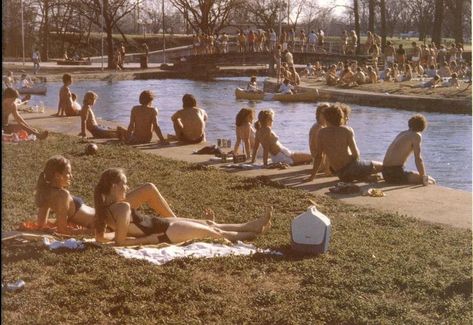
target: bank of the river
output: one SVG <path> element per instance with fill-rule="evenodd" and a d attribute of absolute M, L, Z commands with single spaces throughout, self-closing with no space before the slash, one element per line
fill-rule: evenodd
<path fill-rule="evenodd" d="M 364 85 L 356 88 L 346 89 L 326 86 L 323 82 L 312 79 L 304 79 L 300 86 L 301 90 L 318 88 L 322 100 L 337 101 L 372 106 L 407 109 L 417 111 L 426 111 L 467 114 L 472 114 L 471 87 L 463 82 L 461 89 L 451 88 L 422 89 L 407 87 L 419 83 L 414 81 L 405 83 L 380 83 L 373 85 Z M 74 80 L 106 80 L 110 79 L 117 80 L 186 78 L 195 77 L 191 75 L 184 75 L 170 69 L 161 69 L 160 65 L 154 64 L 148 69 L 140 69 L 138 64 L 130 63 L 124 71 L 102 71 L 98 65 L 74 67 L 68 66 L 59 66 L 52 62 L 42 63 L 39 75 L 50 81 L 61 81 L 63 73 L 72 73 Z M 246 66 L 242 67 L 227 67 L 219 70 L 219 76 L 249 76 L 253 74 L 264 75 L 267 69 L 258 66 L 252 67 Z M 32 74 L 32 65 L 28 62 L 24 68 L 21 62 L 3 62 L 3 71 L 12 70 L 17 77 L 20 73 L 20 69 Z M 265 89 L 272 92 L 276 87 L 276 79 L 270 77 L 265 83 Z"/>
<path fill-rule="evenodd" d="M 381 83 L 362 88 L 369 85 L 348 89 L 345 89 L 327 86 L 322 82 L 309 79 L 303 80 L 298 88 L 302 91 L 317 89 L 320 95 L 320 100 L 336 101 L 369 106 L 404 109 L 415 111 L 438 112 L 456 114 L 472 114 L 471 86 L 467 84 L 463 84 L 461 89 L 451 88 L 420 89 L 416 88 L 410 89 L 405 85 L 413 85 L 420 82 L 410 82 L 405 84 L 395 83 Z M 270 78 L 265 81 L 264 87 L 265 91 L 274 91 L 277 87 L 277 80 L 274 78 Z"/>
<path fill-rule="evenodd" d="M 174 143 L 170 146 L 161 146 L 154 143 L 137 147 L 146 152 L 175 160 L 203 164 L 210 164 L 220 169 L 226 170 L 237 175 L 252 177 L 264 176 L 285 186 L 303 189 L 311 193 L 319 195 L 329 195 L 344 202 L 364 207 L 370 207 L 382 211 L 393 213 L 397 213 L 429 222 L 440 223 L 462 228 L 471 228 L 471 218 L 472 196 L 470 192 L 452 189 L 440 186 L 391 186 L 382 182 L 370 184 L 366 183 L 359 183 L 363 191 L 371 187 L 380 188 L 387 193 L 386 197 L 380 198 L 375 198 L 358 195 L 334 195 L 329 193 L 328 188 L 337 184 L 337 179 L 333 177 L 321 177 L 310 183 L 304 183 L 303 179 L 309 175 L 311 165 L 292 167 L 286 170 L 268 169 L 238 170 L 225 168 L 225 164 L 220 164 L 210 161 L 211 155 L 192 155 L 193 151 L 201 148 L 207 144 L 201 144 L 186 146 L 180 146 Z M 34 127 L 70 135 L 77 135 L 80 131 L 80 122 L 79 117 L 60 118 L 51 116 L 56 110 L 48 109 L 46 113 L 33 113 L 23 114 L 26 121 Z M 110 126 L 117 126 L 116 122 L 102 121 L 99 123 Z M 107 142 L 102 139 L 96 142 Z"/>
<path fill-rule="evenodd" d="M 278 251 L 283 255 L 262 254 L 204 259 L 183 258 L 158 267 L 144 260 L 125 259 L 108 246 L 87 245 L 81 250 L 50 250 L 35 244 L 16 241 L 2 243 L 2 283 L 11 283 L 20 279 L 27 283 L 21 292 L 2 291 L 2 321 L 7 324 L 292 324 L 361 324 L 370 323 L 393 324 L 470 324 L 472 320 L 471 279 L 471 230 L 440 225 L 430 225 L 415 219 L 339 202 L 328 197 L 278 185 L 264 177 L 254 178 L 241 177 L 218 170 L 147 154 L 119 144 L 100 145 L 96 156 L 83 155 L 86 144 L 76 137 L 53 134 L 44 141 L 2 145 L 2 231 L 14 229 L 20 221 L 36 216 L 33 189 L 46 160 L 53 155 L 62 154 L 71 159 L 73 178 L 70 193 L 82 197 L 86 204 L 93 205 L 93 188 L 103 170 L 112 167 L 126 168 L 129 186 L 134 187 L 145 182 L 153 182 L 178 216 L 202 218 L 203 208 L 213 208 L 218 222 L 243 222 L 261 215 L 267 206 L 274 205 L 273 228 L 253 241 L 256 246 Z M 332 233 L 328 253 L 321 256 L 296 256 L 290 246 L 290 221 L 311 204 L 309 199 L 317 202 L 318 208 L 331 219 Z M 54 125 L 69 121 L 78 126 L 78 118 L 55 119 L 47 117 L 42 119 Z M 410 189 L 421 201 L 425 197 L 416 189 Z M 191 147 L 182 147 L 189 158 Z M 291 169 L 277 172 L 287 174 Z"/>

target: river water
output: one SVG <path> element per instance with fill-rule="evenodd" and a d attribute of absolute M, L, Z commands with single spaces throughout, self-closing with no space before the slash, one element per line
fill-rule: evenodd
<path fill-rule="evenodd" d="M 276 113 L 273 128 L 283 144 L 291 150 L 308 151 L 308 132 L 315 120 L 315 103 L 281 103 L 276 101 L 254 102 L 236 100 L 234 94 L 235 87 L 245 87 L 248 78 L 220 78 L 214 81 L 196 81 L 181 79 L 147 80 L 129 80 L 109 82 L 103 81 L 78 81 L 73 83 L 71 90 L 77 94 L 80 104 L 86 91 L 91 90 L 97 93 L 99 97 L 94 109 L 97 117 L 107 120 L 118 121 L 124 125 L 128 125 L 131 107 L 138 104 L 139 95 L 143 90 L 150 89 L 157 95 L 154 104 L 159 110 L 159 123 L 163 133 L 174 133 L 170 117 L 174 112 L 182 107 L 182 96 L 186 93 L 191 93 L 196 97 L 198 105 L 206 110 L 209 116 L 207 128 L 207 140 L 215 144 L 217 138 L 228 138 L 235 142 L 235 116 L 242 107 L 252 107 L 258 112 L 263 109 L 273 109 Z M 443 186 L 469 191 L 472 191 L 472 117 L 468 115 L 433 113 L 424 112 L 429 124 L 423 135 L 423 156 L 427 171 L 431 175 Z M 352 109 L 349 125 L 353 128 L 362 159 L 377 160 L 382 161 L 387 148 L 398 132 L 407 129 L 407 121 L 414 112 L 393 109 L 351 105 Z M 38 104 L 42 100 L 47 107 L 57 107 L 58 93 L 61 84 L 50 82 L 46 96 L 32 96 L 32 104 Z M 406 167 L 415 170 L 414 158 L 410 157 Z"/>

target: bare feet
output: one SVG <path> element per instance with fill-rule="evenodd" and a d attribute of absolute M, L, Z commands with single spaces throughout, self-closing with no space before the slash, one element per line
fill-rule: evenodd
<path fill-rule="evenodd" d="M 273 206 L 270 206 L 270 207 L 266 209 L 265 214 L 264 216 L 259 218 L 254 221 L 249 223 L 252 227 L 252 231 L 258 234 L 261 234 L 266 232 L 271 228 L 272 224 L 271 222 L 273 210 Z"/>
<path fill-rule="evenodd" d="M 208 224 L 215 224 L 215 217 L 216 215 L 214 211 L 210 208 L 205 208 L 204 211 L 204 217 L 208 222 L 210 221 L 212 222 Z"/>

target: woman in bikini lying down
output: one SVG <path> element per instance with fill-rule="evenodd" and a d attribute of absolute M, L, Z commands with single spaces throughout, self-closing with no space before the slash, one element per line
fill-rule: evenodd
<path fill-rule="evenodd" d="M 182 218 L 176 217 L 171 211 L 165 200 L 154 202 L 156 206 L 151 206 L 159 216 L 140 215 L 134 210 L 145 201 L 139 197 L 146 194 L 136 189 L 128 192 L 127 179 L 123 169 L 111 168 L 103 172 L 94 192 L 94 197 L 96 212 L 96 240 L 102 242 L 112 240 L 111 235 L 105 232 L 107 226 L 114 230 L 115 234 L 114 240 L 116 244 L 121 246 L 166 243 L 177 243 L 190 240 L 207 238 L 218 239 L 226 239 L 232 241 L 253 239 L 269 229 L 271 225 L 272 207 L 266 211 L 265 215 L 255 220 L 240 224 L 218 224 L 213 221 Z"/>
<path fill-rule="evenodd" d="M 57 155 L 50 158 L 38 178 L 35 198 L 38 209 L 37 219 L 37 223 L 40 229 L 45 227 L 50 216 L 50 212 L 54 212 L 56 218 L 57 232 L 64 234 L 94 234 L 95 226 L 95 218 L 96 210 L 83 202 L 82 198 L 71 195 L 67 188 L 70 186 L 73 179 L 70 161 L 63 156 Z M 145 204 L 152 208 L 157 214 L 164 218 L 175 218 L 176 216 L 158 190 L 154 184 L 146 183 L 135 188 L 127 193 L 125 200 L 133 210 Z M 72 231 L 68 224 L 71 223 L 87 228 L 83 230 Z M 206 224 L 211 221 L 199 220 L 194 221 Z"/>
<path fill-rule="evenodd" d="M 69 222 L 90 229 L 82 231 L 74 232 L 75 234 L 82 233 L 87 233 L 92 234 L 95 217 L 95 209 L 88 206 L 83 202 L 82 198 L 71 195 L 67 188 L 71 185 L 72 177 L 71 164 L 67 158 L 57 155 L 50 158 L 47 162 L 43 170 L 38 177 L 35 196 L 35 203 L 38 208 L 37 221 L 39 228 L 44 228 L 48 221 L 50 211 L 54 212 L 56 217 L 57 232 L 65 234 L 73 234 L 67 226 Z"/>

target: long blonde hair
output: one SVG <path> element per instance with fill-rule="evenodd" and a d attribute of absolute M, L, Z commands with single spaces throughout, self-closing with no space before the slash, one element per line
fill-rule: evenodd
<path fill-rule="evenodd" d="M 48 159 L 45 166 L 43 170 L 40 174 L 37 181 L 35 196 L 35 202 L 37 207 L 42 207 L 46 203 L 48 199 L 52 188 L 51 183 L 56 173 L 63 173 L 66 169 L 69 164 L 70 166 L 70 161 L 66 158 L 60 155 L 55 155 Z"/>
<path fill-rule="evenodd" d="M 110 193 L 111 188 L 113 184 L 117 184 L 123 180 L 124 170 L 120 168 L 109 168 L 102 173 L 98 183 L 95 187 L 94 192 L 94 200 L 96 216 L 95 219 L 95 226 L 96 232 L 101 233 L 105 232 L 107 214 L 109 214 L 107 207 L 105 203 L 105 195 Z"/>

